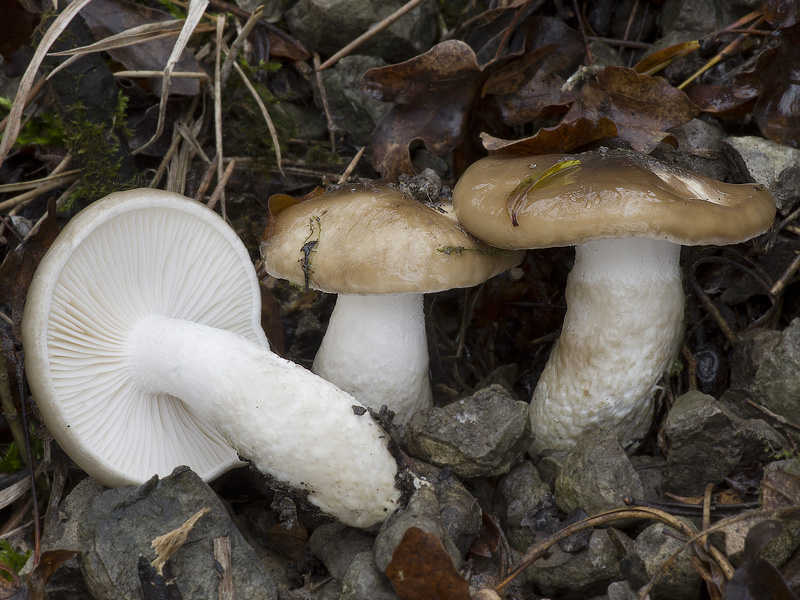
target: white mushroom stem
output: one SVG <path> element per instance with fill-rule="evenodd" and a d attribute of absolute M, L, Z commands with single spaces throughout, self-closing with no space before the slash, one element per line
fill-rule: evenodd
<path fill-rule="evenodd" d="M 416 412 L 433 405 L 428 371 L 429 357 L 427 347 L 422 293 L 371 295 L 339 295 L 325 335 L 311 370 L 355 396 L 364 405 L 378 411 L 384 405 L 395 412 L 395 422 L 404 423 Z"/>
<path fill-rule="evenodd" d="M 354 413 L 355 399 L 328 382 L 231 332 L 183 320 L 151 315 L 135 324 L 129 342 L 129 367 L 132 380 L 155 399 L 162 394 L 170 394 L 183 400 L 202 421 L 214 427 L 241 456 L 251 461 L 258 470 L 294 487 L 309 492 L 309 501 L 348 526 L 367 527 L 382 521 L 398 507 L 399 492 L 395 486 L 396 463 L 388 451 L 386 435 L 368 416 Z"/>
<path fill-rule="evenodd" d="M 604 425 L 613 429 L 625 447 L 647 434 L 653 417 L 653 398 L 659 380 L 677 353 L 682 336 L 684 299 L 679 264 L 680 246 L 666 241 L 629 238 L 592 241 L 576 247 L 575 265 L 568 277 L 566 289 L 567 310 L 560 338 L 555 344 L 533 395 L 530 416 L 534 435 L 533 452 L 570 449 L 583 434 L 597 426 Z"/>

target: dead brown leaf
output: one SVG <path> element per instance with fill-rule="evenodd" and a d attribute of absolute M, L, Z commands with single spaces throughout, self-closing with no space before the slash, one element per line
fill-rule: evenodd
<path fill-rule="evenodd" d="M 777 568 L 768 561 L 759 557 L 762 550 L 770 541 L 781 533 L 783 526 L 779 521 L 769 520 L 757 524 L 749 532 L 746 539 L 742 564 L 736 570 L 732 579 L 728 582 L 725 592 L 724 600 L 796 600 L 796 596 L 791 592 Z"/>
<path fill-rule="evenodd" d="M 459 574 L 441 542 L 435 535 L 412 526 L 406 532 L 394 552 L 391 560 L 386 569 L 386 573 L 393 585 L 400 600 L 470 600 L 469 583 Z"/>
<path fill-rule="evenodd" d="M 590 118 L 582 117 L 572 121 L 565 121 L 554 127 L 540 129 L 534 136 L 516 140 L 506 140 L 494 137 L 486 133 L 480 134 L 483 144 L 490 154 L 501 153 L 516 155 L 525 155 L 569 152 L 584 145 L 600 139 L 616 137 L 618 133 L 617 127 L 609 117 L 601 117 L 596 120 Z"/>
<path fill-rule="evenodd" d="M 584 118 L 596 121 L 603 117 L 609 117 L 616 126 L 620 138 L 626 141 L 636 150 L 643 153 L 650 153 L 661 141 L 677 145 L 676 138 L 665 130 L 689 121 L 698 113 L 698 109 L 688 97 L 663 78 L 639 74 L 629 68 L 609 66 L 598 73 L 596 81 L 589 81 L 584 85 L 580 100 L 573 105 L 562 122 L 569 122 Z"/>
<path fill-rule="evenodd" d="M 466 135 L 469 113 L 488 75 L 478 65 L 474 51 L 466 43 L 456 40 L 449 40 L 436 45 L 426 53 L 399 64 L 368 70 L 362 78 L 362 87 L 370 95 L 382 101 L 396 103 L 378 124 L 371 137 L 372 163 L 384 177 L 395 178 L 404 173 L 411 174 L 414 170 L 411 162 L 410 147 L 414 142 L 422 142 L 429 151 L 439 156 L 446 156 L 461 145 Z"/>
<path fill-rule="evenodd" d="M 48 597 L 45 591 L 45 588 L 56 571 L 68 560 L 77 554 L 77 551 L 67 550 L 47 550 L 41 554 L 39 562 L 28 577 L 27 583 L 32 600 L 46 600 Z"/>

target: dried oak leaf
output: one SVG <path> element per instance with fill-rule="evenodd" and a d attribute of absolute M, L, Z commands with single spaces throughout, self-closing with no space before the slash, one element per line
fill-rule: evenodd
<path fill-rule="evenodd" d="M 789 145 L 796 148 L 800 142 L 800 84 L 796 75 L 800 67 L 800 23 L 788 28 L 779 30 L 774 45 L 762 51 L 756 60 L 753 70 L 742 74 L 735 79 L 739 94 L 745 94 L 751 90 L 757 90 L 759 96 L 753 109 L 753 116 L 762 134 L 773 141 Z"/>
<path fill-rule="evenodd" d="M 507 140 L 495 137 L 485 133 L 481 134 L 483 145 L 491 154 L 500 153 L 516 155 L 525 155 L 569 152 L 581 146 L 600 139 L 615 137 L 619 134 L 614 121 L 607 117 L 601 117 L 596 120 L 590 118 L 582 117 L 572 121 L 563 121 L 557 126 L 541 129 L 533 136 L 516 140 Z"/>
<path fill-rule="evenodd" d="M 757 524 L 747 534 L 742 562 L 726 586 L 724 600 L 796 600 L 796 596 L 792 593 L 777 568 L 768 561 L 759 557 L 762 550 L 770 541 L 781 533 L 783 526 L 779 521 L 769 520 Z"/>
<path fill-rule="evenodd" d="M 437 537 L 416 527 L 411 527 L 406 532 L 392 555 L 392 559 L 386 567 L 386 573 L 393 585 L 400 600 L 470 600 L 469 585 L 456 569 L 450 557 Z"/>
<path fill-rule="evenodd" d="M 378 124 L 371 137 L 372 163 L 384 177 L 395 179 L 401 174 L 414 172 L 410 155 L 410 146 L 416 142 L 423 142 L 427 150 L 438 156 L 446 156 L 462 143 L 465 136 L 469 113 L 488 75 L 478 64 L 473 50 L 465 42 L 450 40 L 438 44 L 426 53 L 399 64 L 368 70 L 362 78 L 362 89 L 380 101 L 396 103 Z"/>
<path fill-rule="evenodd" d="M 573 93 L 561 91 L 566 79 L 573 74 L 580 64 L 584 55 L 583 43 L 579 33 L 554 17 L 534 16 L 525 20 L 520 27 L 519 35 L 524 37 L 526 49 L 534 49 L 525 53 L 523 60 L 536 63 L 526 67 L 513 63 L 502 70 L 513 74 L 516 84 L 512 87 L 489 86 L 498 75 L 494 73 L 484 87 L 483 94 L 495 94 L 492 100 L 498 107 L 504 122 L 510 126 L 522 125 L 538 118 L 564 114 L 575 98 Z M 532 56 L 537 53 L 547 53 L 540 57 Z"/>
<path fill-rule="evenodd" d="M 629 68 L 610 66 L 597 73 L 597 81 L 589 81 L 584 85 L 580 99 L 570 109 L 562 121 L 562 125 L 584 118 L 598 121 L 603 117 L 609 117 L 616 126 L 620 138 L 626 141 L 636 150 L 643 153 L 649 153 L 660 143 L 665 141 L 677 147 L 677 139 L 665 130 L 689 121 L 699 112 L 697 106 L 681 91 L 662 78 L 639 74 Z"/>
<path fill-rule="evenodd" d="M 11 305 L 14 335 L 20 340 L 20 326 L 27 292 L 36 269 L 45 253 L 59 232 L 55 218 L 55 200 L 50 201 L 47 216 L 36 233 L 18 248 L 8 253 L 0 266 L 0 304 L 7 303 Z"/>

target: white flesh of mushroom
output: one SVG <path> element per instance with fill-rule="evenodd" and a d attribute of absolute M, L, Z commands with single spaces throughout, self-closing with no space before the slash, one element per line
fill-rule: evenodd
<path fill-rule="evenodd" d="M 385 404 L 395 412 L 395 422 L 405 424 L 415 412 L 428 408 L 433 404 L 428 372 L 429 360 L 426 337 L 423 307 L 423 294 L 406 293 L 402 294 L 351 295 L 339 294 L 326 333 L 313 363 L 313 371 L 354 396 L 363 404 L 377 411 Z"/>
<path fill-rule="evenodd" d="M 260 328 L 260 291 L 247 251 L 232 229 L 212 210 L 178 195 L 154 190 L 131 190 L 97 202 L 70 221 L 39 266 L 29 291 L 22 328 L 29 384 L 49 430 L 78 465 L 106 485 L 140 484 L 155 474 L 166 476 L 178 465 L 187 464 L 208 481 L 239 463 L 236 453 L 253 462 L 258 469 L 295 488 L 309 491 L 309 501 L 350 526 L 366 527 L 385 519 L 397 506 L 399 493 L 393 484 L 397 465 L 388 450 L 386 435 L 368 415 L 355 415 L 356 400 L 330 383 L 272 353 Z"/>
<path fill-rule="evenodd" d="M 570 450 L 585 432 L 600 424 L 612 427 L 623 445 L 628 445 L 647 434 L 653 417 L 653 398 L 659 380 L 676 355 L 682 338 L 684 297 L 679 264 L 680 246 L 667 241 L 638 238 L 593 241 L 577 246 L 574 266 L 568 277 L 566 289 L 567 310 L 561 335 L 554 347 L 533 394 L 530 415 L 534 439 L 532 450 L 535 454 L 546 449 Z"/>

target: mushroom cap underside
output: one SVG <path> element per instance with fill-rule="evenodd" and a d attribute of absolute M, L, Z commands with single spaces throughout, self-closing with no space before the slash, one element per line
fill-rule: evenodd
<path fill-rule="evenodd" d="M 263 347 L 269 347 L 260 325 L 260 291 L 250 257 L 236 234 L 216 213 L 199 203 L 174 193 L 142 189 L 114 193 L 97 201 L 70 220 L 46 254 L 36 272 L 28 294 L 22 326 L 28 380 L 36 402 L 49 429 L 62 447 L 84 470 L 107 485 L 141 483 L 156 473 L 167 476 L 177 465 L 188 465 L 207 481 L 240 464 L 237 455 L 213 429 L 202 422 L 181 400 L 166 394 L 145 394 L 130 376 L 129 347 L 132 329 L 144 318 L 153 314 L 188 320 L 231 331 Z"/>
<path fill-rule="evenodd" d="M 518 264 L 524 258 L 522 253 L 493 248 L 469 235 L 453 217 L 448 206 L 436 208 L 422 203 L 383 182 L 370 184 L 351 184 L 288 207 L 279 212 L 261 248 L 265 269 L 270 275 L 331 293 L 353 294 L 425 293 L 476 285 Z"/>
<path fill-rule="evenodd" d="M 741 242 L 760 234 L 772 224 L 776 210 L 772 194 L 759 184 L 729 184 L 662 163 L 648 156 L 629 151 L 604 149 L 573 155 L 510 156 L 494 155 L 481 159 L 469 167 L 456 184 L 453 195 L 455 213 L 464 227 L 474 235 L 498 247 L 517 249 L 576 245 L 590 240 L 623 237 L 642 237 L 665 240 L 684 245 L 723 245 Z M 524 180 L 532 181 L 558 163 L 567 160 L 580 162 L 568 175 L 535 185 L 525 196 L 518 197 L 519 187 Z M 512 210 L 519 225 L 512 224 Z"/>

